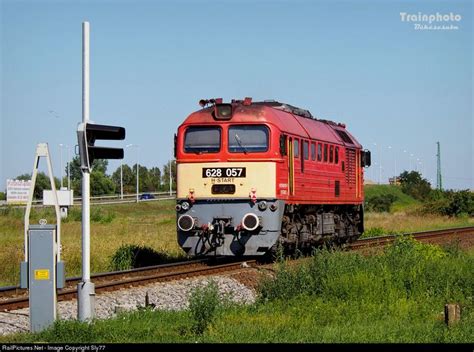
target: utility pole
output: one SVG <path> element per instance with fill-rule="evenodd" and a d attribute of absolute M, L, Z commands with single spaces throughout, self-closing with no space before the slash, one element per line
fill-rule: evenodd
<path fill-rule="evenodd" d="M 59 147 L 60 145 L 60 189 L 64 188 L 63 187 L 63 178 L 62 161 L 62 146 L 64 145 L 60 144 Z"/>
<path fill-rule="evenodd" d="M 86 169 L 82 169 L 83 178 L 82 179 L 82 281 L 78 285 L 78 319 L 81 321 L 89 321 L 94 318 L 95 288 L 90 278 L 90 171 Z M 82 81 L 83 85 L 82 94 L 82 101 L 83 123 L 87 124 L 89 121 L 89 71 L 90 67 L 89 62 L 89 22 L 83 22 L 82 27 L 83 50 L 82 53 Z"/>
<path fill-rule="evenodd" d="M 172 195 L 172 169 L 171 171 L 172 165 L 172 160 L 170 160 L 169 169 L 169 193 L 171 197 Z"/>
<path fill-rule="evenodd" d="M 68 161 L 67 165 L 68 175 L 68 190 L 72 189 L 71 188 L 71 187 L 70 180 L 71 182 L 70 173 L 70 160 L 71 162 L 70 153 L 70 149 L 69 145 L 67 146 L 68 150 Z"/>
<path fill-rule="evenodd" d="M 121 187 L 121 200 L 123 200 L 123 163 L 121 160 L 120 171 Z"/>
<path fill-rule="evenodd" d="M 136 187 L 136 201 L 138 204 L 139 200 L 139 148 L 137 145 L 137 166 Z"/>
<path fill-rule="evenodd" d="M 437 188 L 438 190 L 442 190 L 442 181 L 441 168 L 441 164 L 440 147 L 440 143 L 438 140 L 437 145 Z"/>

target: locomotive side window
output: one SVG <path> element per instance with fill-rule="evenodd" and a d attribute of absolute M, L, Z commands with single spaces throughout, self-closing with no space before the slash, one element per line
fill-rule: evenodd
<path fill-rule="evenodd" d="M 318 143 L 318 148 L 317 159 L 318 161 L 322 161 L 322 144 L 320 143 Z"/>
<path fill-rule="evenodd" d="M 324 144 L 324 162 L 327 162 L 328 160 L 328 145 L 326 144 Z"/>
<path fill-rule="evenodd" d="M 303 144 L 303 152 L 304 158 L 305 160 L 309 160 L 309 143 L 308 141 L 304 141 Z"/>
<path fill-rule="evenodd" d="M 232 153 L 242 153 L 264 152 L 268 150 L 269 142 L 269 129 L 263 125 L 235 125 L 229 127 L 228 134 L 228 150 Z"/>
<path fill-rule="evenodd" d="M 311 143 L 311 159 L 314 161 L 316 158 L 316 145 L 315 143 Z"/>
<path fill-rule="evenodd" d="M 299 156 L 299 141 L 298 139 L 294 139 L 294 158 L 298 158 Z"/>
<path fill-rule="evenodd" d="M 220 151 L 221 137 L 221 128 L 216 126 L 192 126 L 188 127 L 185 133 L 184 144 L 184 151 L 187 153 L 216 153 Z"/>
<path fill-rule="evenodd" d="M 330 148 L 329 158 L 329 162 L 332 163 L 334 162 L 334 156 L 333 158 L 334 150 L 334 146 L 331 145 Z"/>
<path fill-rule="evenodd" d="M 339 158 L 339 147 L 336 146 L 335 149 L 335 163 L 338 164 Z"/>

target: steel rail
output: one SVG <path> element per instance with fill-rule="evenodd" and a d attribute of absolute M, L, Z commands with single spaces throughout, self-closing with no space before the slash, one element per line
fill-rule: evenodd
<path fill-rule="evenodd" d="M 349 247 L 351 249 L 355 249 L 371 247 L 378 247 L 386 245 L 392 243 L 399 237 L 404 237 L 411 236 L 415 239 L 422 242 L 438 238 L 448 237 L 452 238 L 454 236 L 461 236 L 470 234 L 474 234 L 474 226 L 470 226 L 466 227 L 461 227 L 437 230 L 433 230 L 420 232 L 416 232 L 406 233 L 398 235 L 392 235 L 378 236 L 367 238 L 360 239 L 355 242 L 350 244 Z"/>
<path fill-rule="evenodd" d="M 91 278 L 95 281 L 101 282 L 105 280 L 117 280 L 126 276 L 130 277 L 145 276 L 158 272 L 174 270 L 174 269 L 179 270 L 187 267 L 191 268 L 196 266 L 205 264 L 209 262 L 209 258 L 200 259 L 164 264 L 144 267 L 120 271 L 116 271 L 93 274 Z M 5 287 L 0 287 L 0 301 L 13 296 L 17 296 L 23 294 L 27 295 L 27 290 L 19 287 L 21 286 L 9 286 Z M 66 278 L 66 288 L 75 286 L 82 280 L 81 276 Z"/>

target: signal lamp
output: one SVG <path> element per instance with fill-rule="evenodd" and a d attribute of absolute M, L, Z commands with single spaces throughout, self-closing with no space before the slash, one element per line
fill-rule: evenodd
<path fill-rule="evenodd" d="M 187 202 L 185 201 L 181 203 L 181 209 L 185 211 L 189 210 L 190 206 L 191 205 Z"/>
<path fill-rule="evenodd" d="M 81 167 L 82 170 L 91 171 L 93 161 L 97 159 L 123 159 L 124 153 L 123 148 L 115 148 L 95 146 L 96 140 L 121 140 L 125 139 L 125 128 L 118 126 L 102 125 L 86 122 L 88 123 L 80 123 L 77 130 Z"/>

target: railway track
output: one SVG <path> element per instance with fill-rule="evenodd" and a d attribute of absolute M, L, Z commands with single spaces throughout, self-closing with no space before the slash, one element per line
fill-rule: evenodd
<path fill-rule="evenodd" d="M 229 262 L 229 260 L 217 258 L 217 262 L 206 259 L 169 264 L 160 265 L 123 271 L 114 272 L 92 275 L 91 278 L 95 285 L 95 294 L 99 293 L 137 286 L 145 285 L 151 283 L 170 281 L 180 279 L 205 275 L 209 275 L 241 269 L 244 266 L 251 266 L 256 264 L 256 260 L 234 261 Z M 5 287 L 0 289 L 0 311 L 6 311 L 28 307 L 29 299 L 27 290 L 16 287 Z M 66 280 L 66 287 L 58 290 L 57 296 L 59 301 L 77 299 L 77 284 L 81 281 L 81 277 L 71 278 Z M 219 260 L 224 263 L 218 264 Z"/>
<path fill-rule="evenodd" d="M 241 269 L 244 262 L 251 267 L 257 264 L 257 260 L 233 261 L 229 262 L 229 259 L 219 258 L 211 262 L 209 258 L 196 260 L 121 271 L 92 275 L 91 279 L 95 285 L 95 292 L 98 293 L 147 284 L 155 282 L 162 282 L 197 276 L 214 274 Z M 403 235 L 411 235 L 417 240 L 430 243 L 440 243 L 457 240 L 464 241 L 474 244 L 474 226 L 412 233 Z M 28 307 L 28 299 L 27 291 L 16 286 L 0 288 L 0 311 L 18 309 Z M 390 235 L 361 239 L 351 244 L 348 249 L 355 250 L 362 250 L 370 248 L 382 247 L 393 242 L 397 236 Z M 66 279 L 66 287 L 58 291 L 58 301 L 69 300 L 77 298 L 77 284 L 81 281 L 80 277 Z"/>
<path fill-rule="evenodd" d="M 438 230 L 432 230 L 430 231 L 407 233 L 401 236 L 413 236 L 413 238 L 421 242 L 434 243 L 444 243 L 448 241 L 466 241 L 472 244 L 474 243 L 474 226 L 470 226 L 468 227 L 454 228 Z M 349 249 L 354 250 L 358 250 L 367 248 L 382 247 L 394 242 L 398 235 L 388 235 L 386 236 L 379 236 L 362 239 L 350 244 Z"/>

